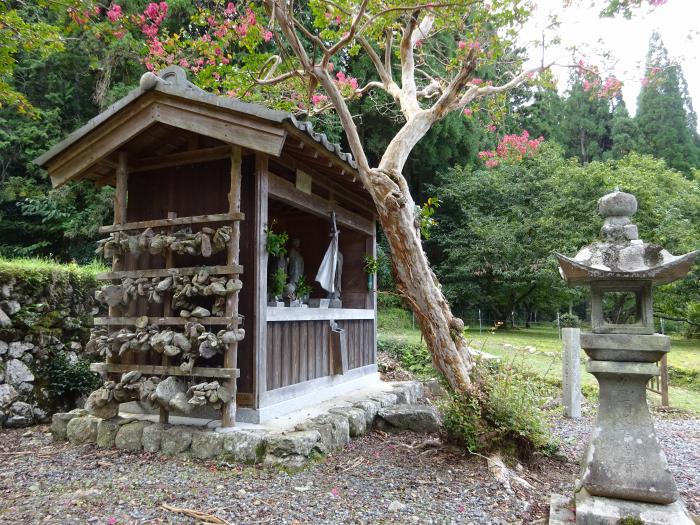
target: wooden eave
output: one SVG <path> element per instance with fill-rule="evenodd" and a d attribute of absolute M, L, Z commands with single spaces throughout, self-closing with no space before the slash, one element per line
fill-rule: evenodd
<path fill-rule="evenodd" d="M 113 174 L 113 162 L 107 157 L 143 132 L 160 123 L 165 125 L 216 139 L 226 144 L 235 145 L 274 156 L 280 156 L 287 134 L 287 130 L 275 123 L 251 116 L 215 108 L 201 102 L 152 90 L 135 99 L 72 143 L 46 164 L 53 186 L 57 187 L 69 181 L 87 178 L 98 182 L 106 176 Z"/>

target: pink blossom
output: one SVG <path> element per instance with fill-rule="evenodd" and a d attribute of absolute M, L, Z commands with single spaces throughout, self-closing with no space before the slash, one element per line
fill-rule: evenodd
<path fill-rule="evenodd" d="M 458 44 L 458 48 L 461 49 L 465 49 L 466 45 L 466 42 L 462 41 L 459 41 Z"/>
<path fill-rule="evenodd" d="M 469 47 L 470 51 L 471 49 L 480 50 L 481 47 L 479 41 L 469 42 Z"/>
<path fill-rule="evenodd" d="M 229 16 L 235 14 L 236 10 L 236 8 L 233 2 L 228 2 L 228 3 L 224 11 L 224 15 Z"/>
<path fill-rule="evenodd" d="M 326 95 L 314 94 L 312 97 L 312 103 L 313 105 L 317 105 L 327 101 L 328 97 Z"/>
<path fill-rule="evenodd" d="M 591 82 L 587 81 L 589 80 L 584 80 L 583 83 L 583 90 L 586 92 L 590 90 L 592 86 Z"/>
<path fill-rule="evenodd" d="M 125 36 L 126 32 L 125 30 L 117 30 L 112 32 L 112 35 L 119 40 L 120 40 Z"/>
<path fill-rule="evenodd" d="M 231 97 L 236 97 L 238 93 L 237 94 L 237 90 L 230 90 L 226 92 L 227 95 Z"/>
<path fill-rule="evenodd" d="M 214 51 L 217 56 L 222 56 L 223 53 L 220 47 L 216 47 Z"/>
<path fill-rule="evenodd" d="M 468 117 L 473 115 L 473 110 L 470 108 L 465 108 L 463 111 L 464 115 Z"/>
<path fill-rule="evenodd" d="M 340 491 L 339 490 L 338 488 L 334 487 L 329 492 L 335 497 L 339 496 Z"/>
<path fill-rule="evenodd" d="M 189 64 L 187 60 L 183 58 L 179 60 L 179 65 L 184 68 L 189 68 Z"/>
<path fill-rule="evenodd" d="M 415 42 L 415 48 L 420 48 L 423 44 L 423 40 L 420 39 Z"/>
<path fill-rule="evenodd" d="M 230 60 L 228 58 L 224 57 L 221 58 L 221 63 L 225 65 L 229 64 L 230 62 Z"/>
<path fill-rule="evenodd" d="M 496 127 L 494 124 L 491 124 L 486 126 L 486 130 L 490 132 L 495 132 L 497 128 Z"/>
<path fill-rule="evenodd" d="M 212 75 L 215 79 L 215 80 L 220 81 L 221 77 L 219 73 L 217 72 L 213 72 Z"/>
<path fill-rule="evenodd" d="M 273 33 L 271 31 L 267 30 L 266 29 L 263 33 L 263 38 L 265 42 L 269 42 L 272 38 L 273 37 Z"/>
<path fill-rule="evenodd" d="M 121 6 L 116 4 L 112 4 L 107 12 L 107 16 L 111 22 L 115 22 L 120 19 L 123 15 Z"/>
<path fill-rule="evenodd" d="M 336 25 L 340 25 L 342 21 L 342 17 L 339 15 L 338 14 L 335 18 L 335 23 Z"/>
<path fill-rule="evenodd" d="M 164 48 L 161 42 L 156 38 L 150 40 L 148 45 L 149 47 L 149 51 L 151 55 L 160 56 L 164 55 Z"/>
<path fill-rule="evenodd" d="M 483 80 L 479 78 L 473 78 L 468 82 L 471 84 L 475 85 L 479 85 L 483 83 Z"/>
<path fill-rule="evenodd" d="M 248 25 L 252 26 L 256 25 L 257 21 L 256 20 L 256 16 L 253 10 L 249 8 L 247 8 L 246 15 Z"/>
<path fill-rule="evenodd" d="M 109 517 L 107 520 L 107 525 L 116 525 L 117 523 L 117 519 L 114 517 Z"/>

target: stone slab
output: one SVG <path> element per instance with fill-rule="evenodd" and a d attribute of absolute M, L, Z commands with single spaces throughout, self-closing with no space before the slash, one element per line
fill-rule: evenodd
<path fill-rule="evenodd" d="M 571 525 L 576 523 L 576 516 L 574 511 L 575 505 L 572 498 L 557 494 L 552 494 L 550 498 L 549 521 L 549 525 Z"/>
<path fill-rule="evenodd" d="M 694 521 L 680 500 L 670 504 L 663 505 L 593 496 L 583 489 L 576 495 L 576 525 L 618 525 L 623 518 L 635 518 L 645 525 L 694 525 Z"/>

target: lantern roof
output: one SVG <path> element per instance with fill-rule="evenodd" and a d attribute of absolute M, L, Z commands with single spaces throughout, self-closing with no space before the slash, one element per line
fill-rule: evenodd
<path fill-rule="evenodd" d="M 638 280 L 651 281 L 655 285 L 668 283 L 683 278 L 690 270 L 700 250 L 676 257 L 659 245 L 645 242 L 638 238 L 637 226 L 631 222 L 630 217 L 637 211 L 637 201 L 634 195 L 617 190 L 604 196 L 598 202 L 598 212 L 605 220 L 601 230 L 601 240 L 585 246 L 572 258 L 555 253 L 560 265 L 560 273 L 568 285 L 586 284 L 595 281 L 621 281 Z"/>

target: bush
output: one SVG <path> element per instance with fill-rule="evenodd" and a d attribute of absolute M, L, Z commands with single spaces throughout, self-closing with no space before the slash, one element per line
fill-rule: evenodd
<path fill-rule="evenodd" d="M 565 313 L 560 316 L 559 321 L 561 328 L 578 328 L 581 326 L 581 322 L 579 318 L 576 314 Z"/>
<path fill-rule="evenodd" d="M 466 447 L 471 453 L 485 453 L 495 450 L 500 450 L 511 456 L 526 460 L 530 458 L 537 452 L 552 454 L 558 448 L 549 435 L 546 423 L 539 410 L 538 388 L 533 388 L 534 382 L 525 374 L 499 363 L 489 362 L 475 367 L 473 376 L 474 388 L 471 392 L 463 393 L 451 392 L 442 407 L 445 428 L 450 438 Z"/>
<path fill-rule="evenodd" d="M 379 339 L 377 343 L 378 350 L 386 353 L 398 360 L 403 368 L 420 378 L 432 378 L 436 376 L 437 372 L 433 366 L 431 356 L 427 348 L 424 344 L 413 344 L 398 340 L 388 339 L 390 340 Z"/>
<path fill-rule="evenodd" d="M 700 370 L 688 369 L 675 366 L 668 366 L 669 382 L 671 385 L 686 389 L 693 390 L 700 392 Z"/>
<path fill-rule="evenodd" d="M 79 397 L 90 393 L 102 384 L 101 377 L 89 370 L 89 361 L 80 358 L 71 360 L 65 352 L 52 350 L 45 361 L 41 362 L 36 368 L 38 373 L 37 386 L 41 387 L 41 391 L 48 397 L 41 402 L 45 406 L 60 409 L 72 408 Z"/>
<path fill-rule="evenodd" d="M 700 302 L 690 302 L 687 307 L 687 318 L 689 322 L 686 329 L 685 336 L 689 338 L 700 338 Z"/>

